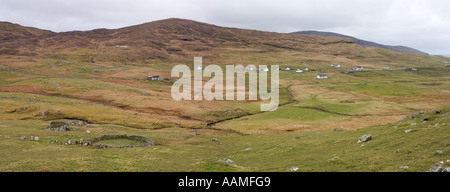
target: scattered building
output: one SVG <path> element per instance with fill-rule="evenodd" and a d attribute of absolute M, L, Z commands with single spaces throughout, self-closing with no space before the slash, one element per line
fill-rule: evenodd
<path fill-rule="evenodd" d="M 340 68 L 341 68 L 341 65 L 339 64 L 332 64 L 331 67 Z"/>
<path fill-rule="evenodd" d="M 148 76 L 147 80 L 157 81 L 164 80 L 162 76 Z"/>
<path fill-rule="evenodd" d="M 319 79 L 328 79 L 328 75 L 324 74 L 319 74 L 314 78 Z"/>
<path fill-rule="evenodd" d="M 305 71 L 298 69 L 294 72 L 299 73 L 303 73 Z"/>
<path fill-rule="evenodd" d="M 353 68 L 349 68 L 348 70 L 347 68 L 347 72 L 352 73 L 354 72 L 354 69 Z"/>
<path fill-rule="evenodd" d="M 360 66 L 353 68 L 355 71 L 362 71 L 365 69 L 361 66 Z"/>

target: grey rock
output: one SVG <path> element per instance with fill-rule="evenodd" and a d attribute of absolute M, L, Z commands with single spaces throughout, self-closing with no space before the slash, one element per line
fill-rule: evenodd
<path fill-rule="evenodd" d="M 416 123 L 413 123 L 409 125 L 414 126 L 418 124 Z"/>
<path fill-rule="evenodd" d="M 440 150 L 437 150 L 435 153 L 435 155 L 440 155 L 444 154 L 444 152 Z"/>
<path fill-rule="evenodd" d="M 299 168 L 294 166 L 295 167 L 292 167 L 286 171 L 290 172 L 295 172 L 299 170 Z"/>
<path fill-rule="evenodd" d="M 20 136 L 20 140 L 25 141 L 26 140 L 26 136 Z"/>
<path fill-rule="evenodd" d="M 404 131 L 406 132 L 404 133 L 408 133 L 413 131 L 413 129 L 409 129 Z"/>
<path fill-rule="evenodd" d="M 371 134 L 368 134 L 364 135 L 362 137 L 358 138 L 358 143 L 367 142 L 371 140 L 372 139 L 372 135 Z"/>
<path fill-rule="evenodd" d="M 37 137 L 34 137 L 34 141 L 39 141 L 39 137 L 35 136 Z"/>
<path fill-rule="evenodd" d="M 441 162 L 440 162 L 436 164 L 431 168 L 426 172 L 442 172 L 446 169 L 443 167 L 444 163 L 442 160 Z"/>
<path fill-rule="evenodd" d="M 220 141 L 216 138 L 213 138 L 212 140 L 213 142 L 217 142 Z"/>
<path fill-rule="evenodd" d="M 401 166 L 398 168 L 403 169 L 409 169 L 409 166 Z"/>
<path fill-rule="evenodd" d="M 219 162 L 224 162 L 231 166 L 235 166 L 233 167 L 237 166 L 235 162 L 230 159 L 226 158 L 222 158 L 224 159 L 220 159 Z"/>

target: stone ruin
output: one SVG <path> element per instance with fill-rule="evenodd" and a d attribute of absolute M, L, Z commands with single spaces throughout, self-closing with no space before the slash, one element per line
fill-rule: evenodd
<path fill-rule="evenodd" d="M 103 136 L 89 139 L 85 141 L 84 141 L 83 145 L 86 146 L 92 146 L 95 148 L 101 149 L 106 148 L 128 148 L 143 147 L 154 146 L 153 140 L 147 137 L 141 136 L 137 136 L 119 135 L 105 135 Z M 120 146 L 115 146 L 103 144 L 93 145 L 93 143 L 104 140 L 111 140 L 113 139 L 126 139 L 145 142 L 146 143 L 142 145 L 130 146 L 132 145 Z"/>
<path fill-rule="evenodd" d="M 51 122 L 49 126 L 48 126 L 43 129 L 47 129 L 53 131 L 72 131 L 72 128 L 69 126 L 81 126 L 85 125 L 85 122 L 81 121 L 71 121 L 67 122 Z"/>

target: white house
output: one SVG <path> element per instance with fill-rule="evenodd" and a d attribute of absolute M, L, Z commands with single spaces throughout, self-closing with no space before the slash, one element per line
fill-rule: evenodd
<path fill-rule="evenodd" d="M 298 69 L 294 72 L 299 73 L 303 73 L 305 71 Z"/>
<path fill-rule="evenodd" d="M 328 76 L 324 74 L 319 74 L 314 78 L 319 79 L 328 79 Z"/>
<path fill-rule="evenodd" d="M 264 69 L 262 69 L 262 71 L 267 72 L 270 70 L 267 68 Z"/>
<path fill-rule="evenodd" d="M 288 71 L 292 70 L 291 69 L 290 67 L 287 67 L 283 70 Z"/>

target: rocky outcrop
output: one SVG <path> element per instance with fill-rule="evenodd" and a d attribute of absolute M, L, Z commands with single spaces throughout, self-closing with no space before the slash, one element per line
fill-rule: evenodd
<path fill-rule="evenodd" d="M 367 134 L 365 135 L 361 136 L 363 137 L 358 138 L 358 142 L 356 143 L 361 143 L 370 141 L 372 139 L 372 135 L 371 134 Z"/>
<path fill-rule="evenodd" d="M 444 161 L 442 161 L 438 163 L 428 170 L 427 172 L 450 172 L 450 167 L 446 168 L 444 166 Z M 449 162 L 449 160 L 446 161 Z"/>

